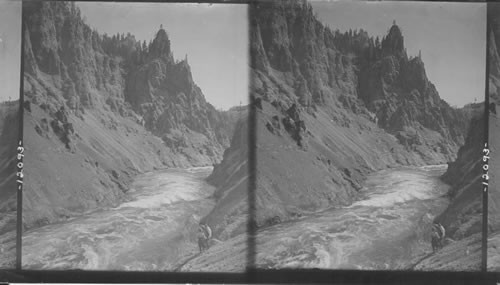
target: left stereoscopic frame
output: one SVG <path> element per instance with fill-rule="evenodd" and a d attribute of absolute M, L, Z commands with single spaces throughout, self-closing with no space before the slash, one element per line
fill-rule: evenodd
<path fill-rule="evenodd" d="M 246 269 L 247 179 L 247 48 L 246 5 L 179 3 L 127 3 L 25 2 L 23 6 L 24 66 L 24 102 L 31 107 L 24 114 L 24 141 L 27 152 L 24 165 L 22 268 L 39 270 L 66 269 L 183 272 L 242 272 Z M 221 69 L 214 73 L 207 66 Z"/>

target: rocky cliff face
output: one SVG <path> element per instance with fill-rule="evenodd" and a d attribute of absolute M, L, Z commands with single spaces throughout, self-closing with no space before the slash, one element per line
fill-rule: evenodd
<path fill-rule="evenodd" d="M 371 38 L 365 31 L 334 32 L 317 20 L 310 5 L 304 1 L 285 2 L 276 1 L 258 3 L 251 8 L 251 93 L 259 103 L 257 107 L 257 226 L 264 226 L 329 207 L 349 204 L 356 198 L 367 173 L 380 169 L 401 165 L 441 164 L 455 159 L 459 146 L 463 144 L 470 118 L 469 112 L 452 108 L 440 98 L 436 89 L 426 76 L 424 64 L 419 57 L 408 57 L 400 28 L 395 23 L 382 40 Z"/>
<path fill-rule="evenodd" d="M 482 172 L 482 149 L 484 145 L 484 121 L 485 117 L 484 104 L 474 104 L 465 107 L 471 112 L 472 120 L 464 144 L 459 150 L 456 161 L 449 163 L 447 171 L 441 178 L 451 186 L 449 193 L 450 203 L 444 212 L 439 215 L 434 221 L 442 224 L 446 230 L 447 241 L 442 249 L 418 262 L 414 268 L 418 270 L 457 270 L 478 271 L 481 267 L 482 245 L 482 215 L 483 211 L 481 178 Z"/>
<path fill-rule="evenodd" d="M 441 223 L 445 226 L 450 237 L 456 239 L 460 239 L 481 232 L 482 224 L 482 187 L 481 183 L 482 167 L 482 150 L 484 146 L 484 104 L 478 104 L 470 107 L 473 108 L 473 116 L 467 136 L 464 144 L 459 150 L 457 159 L 449 164 L 447 171 L 442 178 L 446 183 L 452 185 L 449 194 L 451 199 L 451 203 L 446 211 L 437 218 L 437 222 Z"/>
<path fill-rule="evenodd" d="M 216 205 L 209 215 L 205 218 L 205 222 L 212 226 L 215 235 L 218 239 L 223 240 L 246 232 L 249 211 L 248 202 L 248 179 L 249 175 L 248 160 L 248 152 L 249 148 L 248 141 L 248 123 L 247 116 L 242 114 L 236 125 L 235 131 L 229 148 L 225 150 L 222 163 L 214 165 L 214 170 L 208 179 L 209 182 L 217 187 L 214 197 L 217 201 Z"/>
<path fill-rule="evenodd" d="M 16 236 L 17 206 L 16 175 L 17 169 L 16 165 L 17 143 L 19 138 L 18 134 L 19 124 L 19 101 L 5 102 L 0 103 L 0 195 L 0 252 L 2 256 L 0 259 L 0 268 L 15 268 L 15 250 L 16 244 L 15 240 Z"/>
<path fill-rule="evenodd" d="M 489 68 L 489 93 L 490 99 L 489 122 L 489 145 L 491 152 L 490 166 L 491 166 L 490 176 L 489 197 L 489 222 L 490 230 L 495 231 L 500 230 L 500 196 L 497 187 L 498 183 L 497 166 L 499 161 L 498 146 L 500 143 L 500 138 L 498 134 L 500 130 L 499 125 L 499 121 L 497 112 L 500 101 L 500 56 L 497 48 L 500 43 L 500 20 L 493 11 L 500 11 L 500 5 L 489 5 L 488 10 L 492 19 L 490 27 L 491 31 L 490 36 L 490 43 L 488 52 Z"/>
<path fill-rule="evenodd" d="M 170 47 L 170 42 L 165 30 L 161 29 L 147 51 L 145 62 L 140 64 L 129 73 L 126 81 L 125 98 L 136 112 L 143 117 L 145 126 L 155 134 L 163 139 L 167 146 L 173 149 L 191 149 L 200 151 L 195 156 L 206 156 L 220 159 L 224 149 L 229 145 L 229 136 L 223 125 L 226 118 L 211 105 L 207 103 L 200 89 L 193 81 L 187 58 L 181 61 L 175 62 Z M 194 131 L 199 136 L 186 137 L 186 130 Z"/>
<path fill-rule="evenodd" d="M 149 44 L 136 41 L 133 35 L 101 35 L 83 22 L 79 9 L 73 3 L 57 2 L 34 2 L 24 6 L 25 23 L 24 74 L 25 100 L 31 102 L 31 111 L 27 111 L 24 118 L 26 147 L 29 154 L 25 161 L 26 183 L 24 222 L 26 227 L 48 223 L 101 206 L 117 204 L 128 189 L 128 183 L 135 174 L 166 166 L 181 167 L 212 164 L 221 160 L 224 149 L 228 146 L 234 124 L 231 112 L 219 112 L 205 100 L 201 90 L 193 81 L 187 58 L 180 61 L 174 59 L 167 32 L 161 28 Z"/>
<path fill-rule="evenodd" d="M 17 169 L 16 165 L 17 143 L 19 138 L 18 134 L 19 124 L 19 101 L 14 101 L 12 102 L 4 102 L 0 103 L 0 151 L 2 160 L 0 174 L 3 178 L 0 190 L 1 203 L 0 208 L 3 211 L 15 211 L 16 207 L 15 197 L 16 195 L 16 175 Z M 0 232 L 3 232 L 1 228 L 0 227 Z"/>

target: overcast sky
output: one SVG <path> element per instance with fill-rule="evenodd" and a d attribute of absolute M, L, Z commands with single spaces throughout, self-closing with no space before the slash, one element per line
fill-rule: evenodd
<path fill-rule="evenodd" d="M 1 88 L 0 95 L 0 101 L 6 101 L 10 99 L 15 100 L 19 99 L 20 92 L 19 88 L 20 78 L 20 59 L 21 31 L 21 1 L 0 1 L 0 84 Z"/>
<path fill-rule="evenodd" d="M 394 19 L 402 30 L 405 44 L 409 55 L 416 56 L 421 49 L 423 59 L 428 77 L 435 85 L 441 97 L 451 105 L 461 106 L 474 101 L 474 97 L 479 101 L 484 101 L 485 84 L 486 3 L 456 3 L 388 2 L 324 1 L 314 1 L 312 5 L 321 22 L 329 25 L 332 30 L 338 29 L 344 31 L 349 29 L 362 28 L 372 36 L 385 36 Z"/>
<path fill-rule="evenodd" d="M 137 40 L 151 41 L 162 24 L 169 35 L 173 53 L 175 59 L 183 59 L 187 55 L 195 83 L 201 88 L 208 102 L 219 108 L 227 109 L 233 106 L 239 105 L 241 100 L 245 105 L 248 101 L 248 49 L 247 6 L 231 4 L 190 4 L 168 3 L 105 3 L 79 2 L 78 5 L 87 23 L 101 33 L 113 34 L 130 32 Z"/>

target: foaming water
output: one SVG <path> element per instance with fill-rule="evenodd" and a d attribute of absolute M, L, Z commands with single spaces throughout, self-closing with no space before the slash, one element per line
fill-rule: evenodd
<path fill-rule="evenodd" d="M 418 168 L 408 168 L 400 170 L 390 171 L 385 171 L 371 175 L 368 179 L 365 187 L 360 192 L 365 194 L 366 198 L 360 201 L 354 203 L 349 207 L 363 206 L 386 207 L 392 206 L 399 203 L 403 203 L 414 200 L 423 200 L 430 199 L 441 196 L 447 193 L 449 186 L 436 178 L 446 171 L 446 165 L 440 165 L 436 166 L 429 166 Z"/>
<path fill-rule="evenodd" d="M 193 167 L 185 169 L 187 172 L 194 173 L 204 173 L 208 171 L 212 172 L 211 171 L 213 170 L 213 166 L 202 166 L 200 167 Z"/>
<path fill-rule="evenodd" d="M 447 169 L 448 165 L 446 164 L 440 164 L 438 165 L 428 165 L 419 167 L 420 169 L 427 170 L 432 170 L 441 171 L 443 174 Z"/>
<path fill-rule="evenodd" d="M 172 270 L 182 258 L 196 250 L 195 240 L 197 226 L 200 217 L 204 216 L 215 205 L 211 199 L 207 199 L 215 189 L 203 180 L 211 173 L 212 167 L 206 167 L 185 170 L 181 169 L 171 169 L 148 173 L 138 176 L 132 184 L 133 190 L 130 194 L 129 201 L 115 208 L 101 210 L 61 223 L 49 225 L 26 232 L 23 236 L 23 269 L 75 269 L 98 270 Z"/>
<path fill-rule="evenodd" d="M 132 185 L 134 189 L 140 188 L 142 191 L 134 191 L 131 195 L 133 200 L 122 204 L 118 208 L 134 207 L 139 208 L 152 208 L 175 203 L 181 201 L 193 201 L 202 198 L 206 198 L 213 192 L 212 188 L 204 183 L 200 183 L 193 174 L 205 174 L 212 171 L 212 167 L 203 167 L 198 168 L 191 168 L 184 171 L 174 170 L 163 170 L 159 176 L 158 173 L 148 173 L 138 177 Z M 204 194 L 202 192 L 203 188 L 207 188 Z"/>
<path fill-rule="evenodd" d="M 364 188 L 360 191 L 363 198 L 347 207 L 329 210 L 309 216 L 297 221 L 280 224 L 259 231 L 257 237 L 257 265 L 261 268 L 305 268 L 385 270 L 405 268 L 415 256 L 431 251 L 428 231 L 434 217 L 444 210 L 449 201 L 444 196 L 449 187 L 438 178 L 446 171 L 446 166 L 393 169 L 376 172 L 368 177 Z"/>

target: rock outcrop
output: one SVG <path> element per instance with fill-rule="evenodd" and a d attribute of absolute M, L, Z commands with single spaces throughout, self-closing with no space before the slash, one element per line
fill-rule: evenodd
<path fill-rule="evenodd" d="M 10 102 L 0 102 L 0 198 L 0 268 L 7 269 L 13 269 L 15 266 L 15 260 L 17 209 L 17 184 L 16 182 L 17 178 L 16 174 L 17 170 L 17 154 L 19 122 L 19 101 L 14 101 Z"/>
<path fill-rule="evenodd" d="M 221 161 L 224 149 L 228 147 L 236 118 L 230 111 L 220 112 L 205 100 L 203 93 L 193 80 L 187 58 L 179 61 L 174 58 L 167 31 L 161 28 L 149 44 L 137 41 L 132 34 L 102 35 L 85 24 L 76 3 L 56 2 L 34 2 L 23 6 L 24 34 L 24 87 L 25 101 L 30 103 L 30 111 L 25 112 L 24 125 L 27 156 L 25 161 L 26 185 L 23 222 L 27 228 L 57 221 L 102 206 L 117 205 L 128 190 L 129 182 L 135 174 L 163 167 L 181 167 L 210 165 Z"/>
<path fill-rule="evenodd" d="M 225 150 L 222 162 L 214 165 L 213 173 L 208 178 L 208 182 L 216 186 L 218 190 L 213 194 L 216 201 L 216 205 L 212 211 L 204 218 L 204 222 L 212 226 L 214 232 L 214 236 L 220 240 L 224 240 L 246 232 L 249 212 L 248 201 L 248 188 L 249 178 L 248 157 L 249 153 L 248 134 L 248 116 L 242 114 L 236 125 L 230 147 Z"/>
<path fill-rule="evenodd" d="M 282 2 L 257 2 L 250 10 L 251 80 L 251 94 L 261 104 L 257 111 L 257 162 L 256 221 L 259 228 L 278 220 L 283 221 L 333 206 L 349 205 L 356 198 L 367 174 L 376 170 L 403 165 L 443 164 L 456 159 L 457 150 L 464 142 L 471 115 L 465 110 L 453 108 L 440 98 L 435 87 L 427 78 L 423 61 L 419 56 L 409 57 L 405 49 L 402 30 L 394 23 L 382 40 L 371 37 L 363 30 L 341 33 L 324 26 L 314 15 L 311 5 L 304 1 Z"/>
<path fill-rule="evenodd" d="M 126 81 L 125 98 L 131 105 L 133 110 L 143 118 L 145 126 L 154 134 L 162 138 L 169 148 L 194 151 L 188 157 L 206 156 L 220 158 L 224 150 L 229 144 L 229 137 L 227 131 L 222 126 L 225 119 L 213 106 L 207 103 L 200 89 L 193 81 L 189 64 L 186 59 L 175 63 L 170 47 L 170 43 L 166 30 L 160 29 L 147 52 L 146 59 L 129 73 Z M 193 131 L 199 135 L 186 137 L 187 130 Z M 203 153 L 193 153 L 199 150 Z"/>
<path fill-rule="evenodd" d="M 489 67 L 489 97 L 490 101 L 489 120 L 489 147 L 491 151 L 490 162 L 491 169 L 489 173 L 490 174 L 489 197 L 489 216 L 488 214 L 490 231 L 496 231 L 500 230 L 500 193 L 497 188 L 499 175 L 497 175 L 500 158 L 497 152 L 499 151 L 500 137 L 498 136 L 500 129 L 500 121 L 496 112 L 497 107 L 500 103 L 500 55 L 498 49 L 500 42 L 500 19 L 495 13 L 495 11 L 500 11 L 500 5 L 493 4 L 488 6 L 488 11 L 492 19 L 490 29 L 491 29 L 488 53 Z"/>
<path fill-rule="evenodd" d="M 450 199 L 450 203 L 444 212 L 435 218 L 434 222 L 442 224 L 446 230 L 446 239 L 445 246 L 435 253 L 419 261 L 413 268 L 419 270 L 449 270 L 476 271 L 481 270 L 482 242 L 482 220 L 483 206 L 481 176 L 482 172 L 482 149 L 484 145 L 484 129 L 485 118 L 484 103 L 479 104 L 472 104 L 465 107 L 471 112 L 472 120 L 464 144 L 459 150 L 456 160 L 448 164 L 448 168 L 442 179 L 451 186 L 448 195 Z"/>
<path fill-rule="evenodd" d="M 446 211 L 439 216 L 436 220 L 445 226 L 449 237 L 456 240 L 465 238 L 472 234 L 481 233 L 482 225 L 482 187 L 481 182 L 483 155 L 482 150 L 484 146 L 484 140 L 485 136 L 484 131 L 484 104 L 476 104 L 469 106 L 473 111 L 473 118 L 464 144 L 459 150 L 458 155 L 456 160 L 448 164 L 447 172 L 442 177 L 443 181 L 451 185 L 449 193 L 451 202 Z"/>

